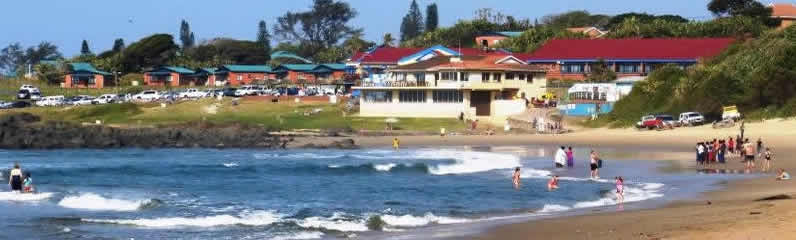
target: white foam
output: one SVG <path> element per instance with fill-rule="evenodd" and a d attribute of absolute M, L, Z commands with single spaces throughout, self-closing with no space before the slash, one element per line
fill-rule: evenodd
<path fill-rule="evenodd" d="M 381 216 L 382 221 L 383 221 L 388 225 L 395 227 L 416 227 L 425 226 L 431 224 L 452 224 L 468 222 L 471 220 L 457 218 L 445 217 L 436 216 L 431 213 L 427 213 L 426 215 L 422 216 L 402 215 L 404 216 L 385 215 Z"/>
<path fill-rule="evenodd" d="M 396 166 L 398 165 L 394 163 L 389 163 L 387 164 L 378 164 L 374 165 L 374 169 L 378 170 L 379 171 L 387 172 L 389 171 Z"/>
<path fill-rule="evenodd" d="M 53 193 L 46 192 L 38 193 L 30 193 L 8 192 L 0 192 L 0 201 L 38 201 L 45 200 L 53 196 Z"/>
<path fill-rule="evenodd" d="M 62 199 L 58 204 L 63 207 L 76 209 L 93 210 L 118 211 L 137 211 L 141 206 L 150 202 L 150 200 L 128 200 L 105 198 L 99 195 L 92 193 L 85 193 L 77 196 L 68 196 Z"/>
<path fill-rule="evenodd" d="M 258 211 L 251 213 L 243 214 L 239 216 L 223 215 L 196 217 L 176 217 L 164 218 L 142 219 L 81 219 L 85 222 L 113 224 L 132 225 L 147 227 L 158 228 L 193 227 L 208 227 L 234 225 L 261 226 L 269 225 L 280 220 L 282 216 L 271 211 Z"/>
<path fill-rule="evenodd" d="M 643 183 L 638 185 L 642 187 L 631 187 L 627 185 L 624 186 L 624 203 L 625 203 L 642 201 L 665 196 L 659 190 L 665 185 L 656 183 Z M 619 204 L 618 203 L 614 189 L 607 193 L 600 199 L 592 201 L 585 201 L 574 204 L 573 208 L 584 208 L 606 206 Z"/>
<path fill-rule="evenodd" d="M 572 208 L 566 206 L 554 204 L 545 204 L 542 209 L 537 212 L 542 213 L 548 213 L 565 211 L 569 210 Z"/>
<path fill-rule="evenodd" d="M 511 154 L 507 154 L 488 152 L 462 151 L 445 150 L 421 150 L 413 153 L 412 158 L 440 160 L 455 160 L 454 164 L 441 164 L 433 166 L 429 168 L 431 174 L 437 175 L 460 174 L 465 174 L 489 171 L 499 169 L 511 169 L 521 165 L 519 157 Z"/>
<path fill-rule="evenodd" d="M 345 232 L 364 232 L 369 230 L 366 225 L 366 222 L 363 220 L 352 220 L 346 219 L 342 217 L 343 213 L 335 213 L 330 217 L 312 217 L 306 218 L 302 220 L 295 220 L 296 224 L 302 227 L 306 228 L 323 229 L 340 231 Z"/>
<path fill-rule="evenodd" d="M 239 164 L 235 162 L 231 162 L 229 163 L 223 163 L 223 167 L 224 166 L 228 168 L 237 167 L 239 166 Z"/>
<path fill-rule="evenodd" d="M 277 236 L 271 239 L 272 240 L 300 240 L 317 239 L 321 239 L 324 234 L 325 233 L 314 231 L 312 232 L 302 232 L 294 233 L 289 235 Z"/>

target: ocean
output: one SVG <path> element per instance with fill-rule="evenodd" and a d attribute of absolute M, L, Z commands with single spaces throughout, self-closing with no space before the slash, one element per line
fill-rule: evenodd
<path fill-rule="evenodd" d="M 716 183 L 735 177 L 731 175 L 710 175 L 687 171 L 664 172 L 658 170 L 671 163 L 664 161 L 606 161 L 601 180 L 588 180 L 587 149 L 577 149 L 576 167 L 571 169 L 551 169 L 553 148 L 538 146 L 519 147 L 450 147 L 440 148 L 333 150 L 292 150 L 276 151 L 229 149 L 143 149 L 0 151 L 0 166 L 7 168 L 2 177 L 7 178 L 7 169 L 19 161 L 23 170 L 32 174 L 38 194 L 21 194 L 0 190 L 0 238 L 33 239 L 376 239 L 384 238 L 433 239 L 428 233 L 447 230 L 456 233 L 456 226 L 485 226 L 505 219 L 563 215 L 579 210 L 615 206 L 613 175 L 626 178 L 626 205 L 660 204 L 679 197 L 687 197 L 716 187 Z M 513 167 L 522 166 L 522 186 L 516 190 L 510 181 Z M 550 175 L 561 175 L 560 190 L 550 192 L 545 188 Z"/>

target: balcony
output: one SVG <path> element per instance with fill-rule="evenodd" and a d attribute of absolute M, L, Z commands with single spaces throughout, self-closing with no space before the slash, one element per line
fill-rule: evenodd
<path fill-rule="evenodd" d="M 386 81 L 382 82 L 362 82 L 361 87 L 370 88 L 412 88 L 416 87 L 418 88 L 431 87 L 435 87 L 433 83 L 427 82 L 403 81 Z"/>

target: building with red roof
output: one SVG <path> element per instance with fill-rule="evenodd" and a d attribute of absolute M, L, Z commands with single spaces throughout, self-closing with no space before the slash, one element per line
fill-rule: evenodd
<path fill-rule="evenodd" d="M 796 23 L 796 5 L 789 3 L 773 3 L 768 6 L 772 9 L 772 13 L 771 17 L 777 19 L 781 20 L 780 29 L 788 27 Z"/>
<path fill-rule="evenodd" d="M 632 76 L 644 76 L 659 66 L 667 64 L 676 64 L 682 67 L 692 66 L 702 59 L 717 56 L 735 40 L 730 38 L 659 39 L 645 39 L 635 38 L 633 39 L 559 39 L 551 40 L 537 50 L 526 59 L 529 64 L 546 68 L 548 79 L 584 80 L 591 71 L 591 65 L 603 60 L 619 77 Z"/>

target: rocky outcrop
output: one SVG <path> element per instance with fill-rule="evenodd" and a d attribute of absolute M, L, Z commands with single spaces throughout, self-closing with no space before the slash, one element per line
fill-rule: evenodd
<path fill-rule="evenodd" d="M 86 126 L 64 121 L 41 121 L 40 117 L 27 113 L 16 113 L 0 116 L 0 148 L 7 149 L 48 149 L 71 148 L 123 148 L 127 147 L 150 148 L 283 148 L 293 139 L 282 139 L 278 136 L 271 135 L 267 129 L 255 127 L 239 126 L 178 126 L 154 128 L 119 128 L 97 125 L 90 125 Z M 341 148 L 352 148 L 344 143 L 339 143 Z"/>

